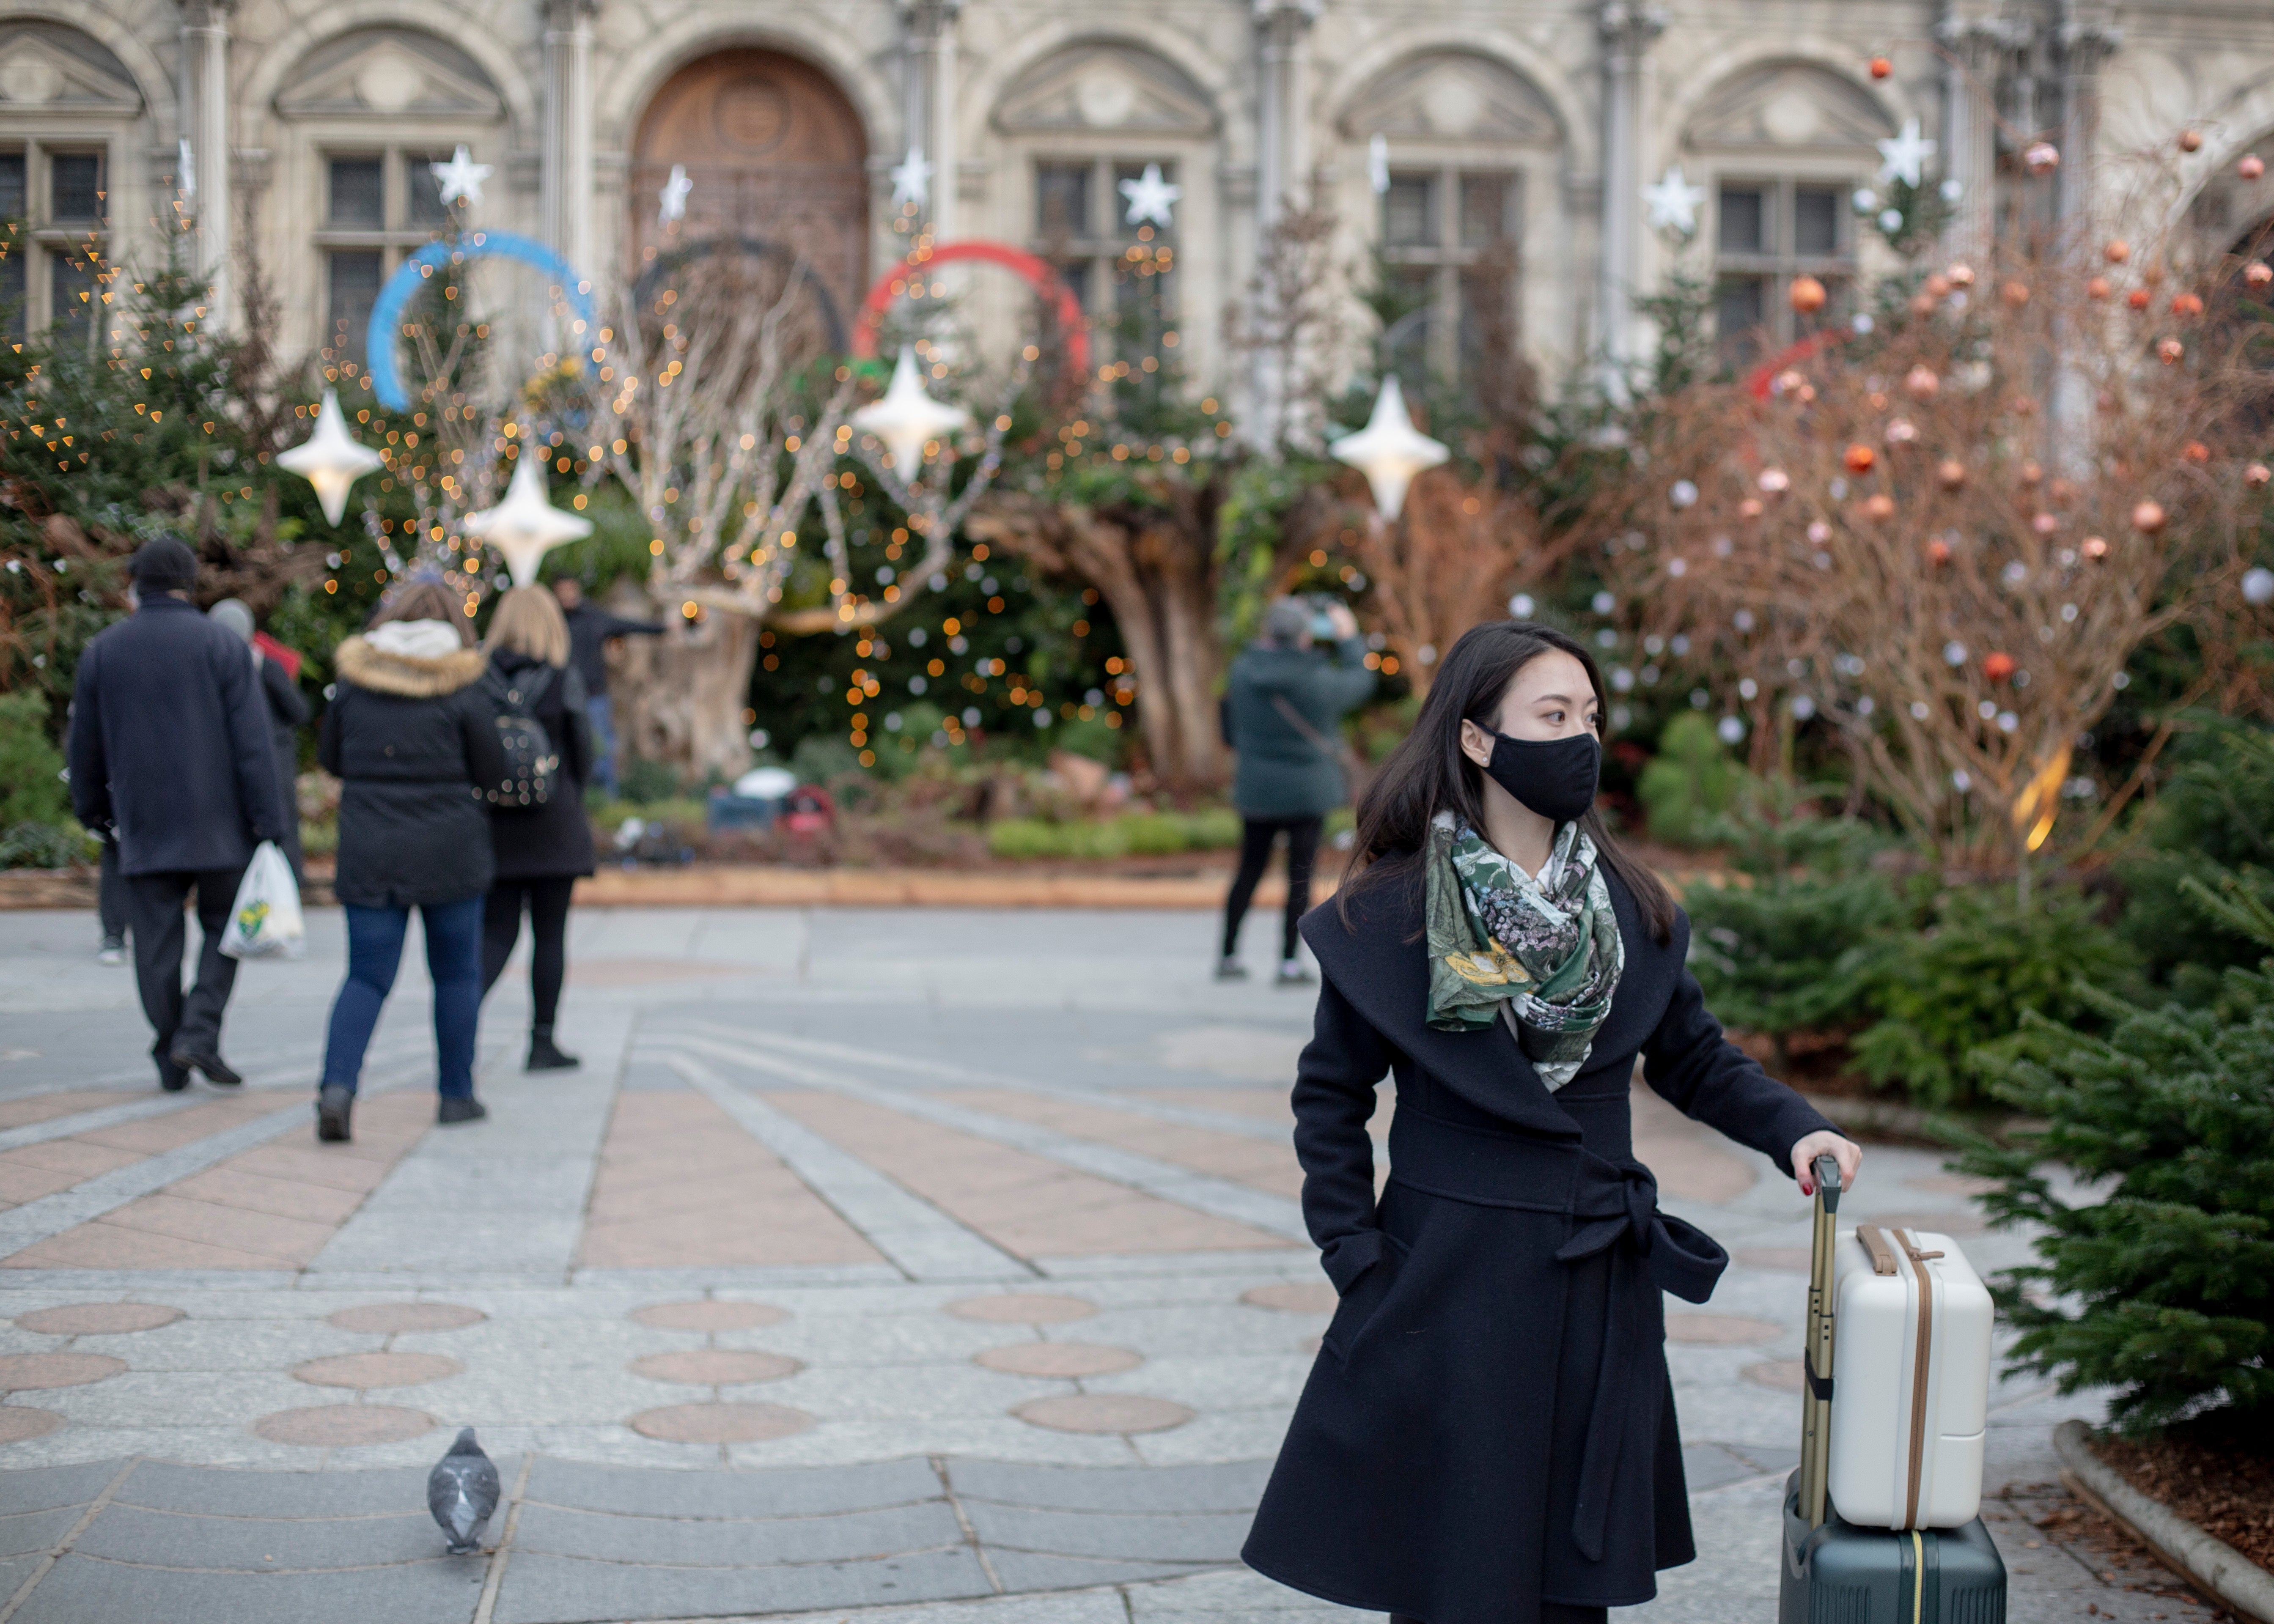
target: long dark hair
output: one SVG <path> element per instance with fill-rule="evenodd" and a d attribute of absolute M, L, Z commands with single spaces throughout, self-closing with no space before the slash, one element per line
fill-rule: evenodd
<path fill-rule="evenodd" d="M 1344 922 L 1350 925 L 1349 899 L 1372 887 L 1403 876 L 1410 884 L 1418 881 L 1430 824 L 1437 814 L 1446 810 L 1472 829 L 1483 828 L 1482 771 L 1461 749 L 1460 724 L 1464 719 L 1496 732 L 1500 705 L 1516 675 L 1534 658 L 1549 652 L 1568 653 L 1584 665 L 1600 713 L 1608 710 L 1598 664 L 1582 643 L 1555 628 L 1520 620 L 1480 624 L 1464 634 L 1442 660 L 1414 727 L 1387 759 L 1357 804 L 1352 878 L 1342 889 L 1337 906 Z M 1608 867 L 1625 883 L 1651 936 L 1662 945 L 1670 939 L 1676 904 L 1656 873 L 1625 850 L 1608 829 L 1599 811 L 1591 808 L 1579 821 Z"/>

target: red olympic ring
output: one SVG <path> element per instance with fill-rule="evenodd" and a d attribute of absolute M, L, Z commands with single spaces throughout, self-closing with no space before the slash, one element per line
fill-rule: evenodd
<path fill-rule="evenodd" d="M 999 242 L 975 239 L 936 244 L 919 258 L 913 256 L 885 273 L 870 289 L 857 312 L 852 346 L 855 359 L 871 359 L 877 356 L 879 323 L 891 301 L 906 292 L 910 280 L 932 266 L 972 259 L 1012 270 L 1040 295 L 1051 300 L 1061 326 L 1067 362 L 1087 387 L 1092 351 L 1080 303 L 1054 268 L 1038 257 Z"/>

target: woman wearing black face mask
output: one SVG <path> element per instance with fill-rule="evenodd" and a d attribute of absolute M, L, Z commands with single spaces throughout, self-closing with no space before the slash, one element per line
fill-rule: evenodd
<path fill-rule="evenodd" d="M 1683 966 L 1689 923 L 1655 875 L 1622 850 L 1593 808 L 1600 757 L 1601 680 L 1584 646 L 1550 628 L 1505 621 L 1472 629 L 1444 658 L 1412 733 L 1385 764 L 1357 809 L 1357 877 L 1302 924 L 1323 974 L 1314 1038 L 1302 1055 L 1293 1096 L 1306 1222 L 1341 1297 L 1243 1553 L 1249 1565 L 1292 1587 L 1405 1624 L 1602 1624 L 1608 1609 L 1650 1600 L 1656 1572 L 1694 1556 L 1664 1339 L 1661 1289 L 1702 1303 L 1728 1260 L 1711 1237 L 1657 1208 L 1655 1181 L 1632 1153 L 1629 1093 L 1638 1056 L 1647 1084 L 1681 1109 L 1766 1155 L 1811 1194 L 1812 1158 L 1832 1153 L 1851 1182 L 1861 1152 L 1726 1040 Z M 1385 1073 L 1397 1082 L 1387 1184 L 1377 1200 L 1368 1123 Z"/>

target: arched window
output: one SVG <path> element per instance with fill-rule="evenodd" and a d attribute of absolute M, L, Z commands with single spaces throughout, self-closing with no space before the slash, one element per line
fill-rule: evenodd
<path fill-rule="evenodd" d="M 1874 141 L 1895 132 L 1886 112 L 1860 86 L 1813 64 L 1787 62 L 1758 66 L 1731 77 L 1708 96 L 1684 131 L 1684 147 L 1713 192 L 1709 228 L 1714 253 L 1716 328 L 1724 349 L 1737 355 L 1790 342 L 1810 327 L 1843 320 L 1852 308 L 1860 237 L 1849 200 L 1880 163 Z M 1782 293 L 1787 283 L 1803 272 L 1823 282 L 1831 297 L 1813 319 L 1796 315 Z"/>
<path fill-rule="evenodd" d="M 1401 373 L 1469 374 L 1488 352 L 1513 351 L 1527 192 L 1543 187 L 1560 133 L 1555 114 L 1533 85 L 1503 64 L 1462 51 L 1436 51 L 1412 57 L 1377 77 L 1358 95 L 1340 122 L 1344 139 L 1365 150 L 1379 137 L 1386 148 L 1388 185 L 1379 198 L 1377 301 L 1389 319 L 1382 360 Z"/>
<path fill-rule="evenodd" d="M 313 49 L 296 68 L 275 103 L 297 138 L 285 173 L 285 219 L 311 222 L 306 241 L 320 265 L 319 301 L 308 336 L 343 357 L 361 359 L 368 320 L 381 284 L 404 257 L 440 234 L 447 215 L 433 167 L 465 145 L 473 162 L 493 167 L 480 217 L 496 222 L 505 211 L 505 107 L 497 87 L 478 64 L 455 44 L 418 30 L 376 27 L 342 35 Z"/>
<path fill-rule="evenodd" d="M 41 20 L 0 21 L 0 215 L 13 233 L 0 247 L 0 312 L 8 332 L 18 337 L 58 324 L 72 334 L 84 334 L 102 305 L 109 277 L 109 252 L 113 225 L 112 177 L 132 148 L 132 128 L 143 112 L 142 97 L 128 69 L 97 41 L 76 29 Z"/>

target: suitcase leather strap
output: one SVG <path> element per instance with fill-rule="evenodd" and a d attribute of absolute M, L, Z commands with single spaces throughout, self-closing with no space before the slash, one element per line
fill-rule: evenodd
<path fill-rule="evenodd" d="M 1904 1527 L 1916 1530 L 1923 1473 L 1928 1387 L 1930 1379 L 1932 1330 L 1932 1282 L 1924 1262 L 1945 1255 L 1939 1252 L 1922 1252 L 1912 1232 L 1898 1229 L 1894 1236 L 1915 1274 L 1919 1295 L 1914 1355 Z"/>
<path fill-rule="evenodd" d="M 1858 1240 L 1865 1248 L 1871 1259 L 1875 1275 L 1888 1276 L 1899 1272 L 1895 1255 L 1882 1232 L 1877 1226 L 1868 1223 L 1859 1224 L 1856 1233 Z"/>

